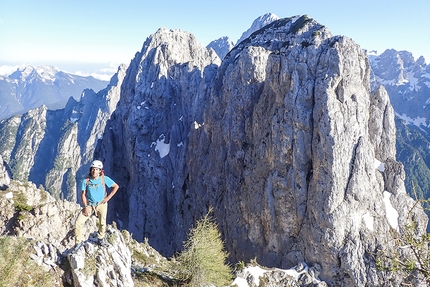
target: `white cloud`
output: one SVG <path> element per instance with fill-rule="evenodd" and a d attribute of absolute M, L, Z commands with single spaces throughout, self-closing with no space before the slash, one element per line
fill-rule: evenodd
<path fill-rule="evenodd" d="M 102 67 L 100 68 L 95 68 L 94 66 L 94 71 L 89 71 L 85 72 L 80 70 L 73 72 L 70 73 L 81 76 L 93 76 L 94 78 L 106 81 L 109 81 L 114 74 L 118 71 L 118 65 L 114 63 L 110 63 L 109 66 Z"/>
<path fill-rule="evenodd" d="M 113 75 L 116 71 L 112 73 L 98 73 L 96 72 L 90 73 L 79 71 L 75 71 L 77 72 L 72 72 L 72 74 L 80 76 L 85 76 L 83 77 L 91 76 L 95 78 L 100 80 L 109 81 Z"/>

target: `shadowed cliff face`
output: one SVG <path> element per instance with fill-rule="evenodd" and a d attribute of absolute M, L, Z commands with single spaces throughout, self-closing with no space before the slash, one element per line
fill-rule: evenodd
<path fill-rule="evenodd" d="M 131 63 L 121 89 L 121 98 L 95 154 L 104 161 L 107 169 L 123 188 L 110 206 L 139 241 L 146 237 L 156 249 L 169 256 L 178 250 L 189 229 L 212 205 L 232 260 L 247 260 L 255 258 L 265 266 L 291 267 L 302 261 L 320 265 L 322 269 L 320 277 L 328 282 L 342 282 L 343 286 L 378 285 L 381 275 L 376 271 L 371 256 L 378 246 L 390 247 L 390 229 L 401 230 L 414 203 L 405 193 L 403 168 L 395 159 L 394 113 L 384 87 L 372 93 L 369 86 L 369 63 L 360 47 L 347 37 L 333 37 L 325 27 L 306 16 L 277 20 L 254 33 L 228 53 L 221 64 L 218 58 L 195 41 L 193 36 L 185 32 L 162 29 L 147 39 L 142 50 Z M 421 230 L 425 228 L 427 218 L 421 210 L 415 211 Z M 385 163 L 385 169 L 377 168 L 380 162 Z"/>

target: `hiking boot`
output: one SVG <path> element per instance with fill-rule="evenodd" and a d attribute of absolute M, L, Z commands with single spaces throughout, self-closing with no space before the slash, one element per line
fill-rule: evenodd
<path fill-rule="evenodd" d="M 102 247 L 107 247 L 108 245 L 108 243 L 106 239 L 104 238 L 100 239 L 98 239 L 98 245 Z"/>

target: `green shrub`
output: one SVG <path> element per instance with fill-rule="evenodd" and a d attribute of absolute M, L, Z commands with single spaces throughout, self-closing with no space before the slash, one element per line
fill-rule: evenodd
<path fill-rule="evenodd" d="M 214 220 L 210 215 L 212 207 L 207 214 L 202 219 L 198 221 L 196 227 L 192 228 L 188 236 L 188 240 L 184 244 L 184 250 L 180 253 L 178 258 L 180 278 L 184 280 L 191 286 L 201 286 L 210 285 L 221 286 L 230 285 L 232 278 L 232 274 L 230 266 L 226 264 L 228 254 L 224 249 L 224 245 L 217 225 Z"/>
<path fill-rule="evenodd" d="M 27 199 L 23 192 L 21 192 L 17 194 L 17 195 L 14 202 L 15 210 L 18 212 L 29 211 L 33 210 L 33 207 L 27 204 Z"/>

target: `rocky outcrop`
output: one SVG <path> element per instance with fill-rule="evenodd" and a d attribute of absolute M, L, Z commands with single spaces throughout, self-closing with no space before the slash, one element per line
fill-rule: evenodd
<path fill-rule="evenodd" d="M 10 176 L 5 164 L 1 156 L 0 157 L 0 190 L 3 190 L 7 188 L 10 182 Z"/>
<path fill-rule="evenodd" d="M 76 202 L 76 192 L 77 182 L 87 174 L 89 163 L 93 158 L 94 149 L 98 140 L 102 138 L 106 122 L 114 110 L 119 99 L 120 89 L 126 70 L 126 65 L 121 65 L 106 88 L 97 93 L 89 89 L 84 90 L 81 96 L 81 100 L 77 102 L 72 97 L 64 109 L 50 110 L 45 106 L 31 110 L 21 116 L 16 116 L 0 121 L 0 134 L 2 141 L 0 148 L 0 154 L 11 169 L 13 179 L 24 181 L 30 180 L 38 185 L 42 185 L 53 195 L 57 198 L 64 198 Z"/>
<path fill-rule="evenodd" d="M 131 252 L 126 242 L 131 240 L 128 234 L 125 238 L 122 233 L 113 226 L 108 225 L 106 237 L 108 242 L 108 247 L 99 247 L 97 243 L 97 220 L 93 216 L 87 223 L 84 235 L 87 239 L 81 248 L 75 251 L 73 248 L 75 243 L 73 234 L 75 220 L 81 209 L 79 205 L 64 200 L 60 201 L 56 200 L 45 191 L 39 189 L 32 183 L 23 184 L 12 180 L 7 190 L 0 192 L 0 235 L 23 237 L 33 242 L 34 252 L 29 256 L 46 272 L 54 270 L 58 277 L 57 282 L 63 281 L 73 286 L 134 286 L 131 273 Z M 33 275 L 29 269 L 28 276 Z"/>
<path fill-rule="evenodd" d="M 203 110 L 207 104 L 208 88 L 221 61 L 213 50 L 208 50 L 197 42 L 194 36 L 185 32 L 163 28 L 146 40 L 141 51 L 131 62 L 121 89 L 121 97 L 116 110 L 107 124 L 103 138 L 97 146 L 100 151 L 95 155 L 105 163 L 105 168 L 122 188 L 116 195 L 111 205 L 111 214 L 116 214 L 124 225 L 138 240 L 143 241 L 144 237 L 150 238 L 150 242 L 159 252 L 170 251 L 164 254 L 170 256 L 172 251 L 180 249 L 186 233 L 180 232 L 176 241 L 166 234 L 176 233 L 175 229 L 183 230 L 189 228 L 192 221 L 181 223 L 177 216 L 176 206 L 178 202 L 177 198 L 183 196 L 175 190 L 181 189 L 187 174 L 185 166 L 188 155 L 189 132 L 203 122 Z M 148 225 L 152 226 L 149 237 L 145 230 Z M 171 226 L 175 222 L 180 224 L 176 228 Z M 199 219 L 201 214 L 195 214 Z M 136 222 L 133 218 L 140 218 Z"/>
<path fill-rule="evenodd" d="M 76 217 L 80 210 L 80 206 L 65 200 L 57 201 L 45 190 L 36 188 L 36 186 L 30 182 L 25 184 L 12 180 L 7 190 L 0 193 L 0 216 L 2 224 L 0 224 L 0 234 L 11 235 L 35 239 L 45 238 L 48 243 L 52 244 L 62 252 L 74 245 L 73 233 L 74 223 L 73 219 Z"/>
<path fill-rule="evenodd" d="M 377 271 L 373 255 L 379 247 L 392 249 L 393 230 L 400 233 L 412 214 L 421 232 L 425 229 L 427 218 L 421 209 L 412 209 L 414 202 L 404 191 L 402 168 L 395 160 L 393 111 L 383 88 L 375 92 L 370 91 L 370 67 L 366 55 L 357 44 L 347 37 L 333 36 L 327 28 L 306 16 L 275 20 L 238 44 L 220 63 L 219 59 L 198 44 L 192 35 L 180 31 L 161 29 L 149 38 L 131 63 L 124 81 L 118 106 L 107 126 L 105 134 L 96 151 L 97 157 L 103 159 L 111 173 L 125 188 L 113 201 L 114 212 L 138 240 L 148 239 L 156 249 L 167 255 L 177 251 L 193 223 L 212 205 L 233 261 L 255 258 L 263 265 L 291 268 L 301 262 L 321 266 L 320 278 L 332 286 L 377 286 L 388 280 L 386 274 Z M 379 168 L 384 162 L 387 169 Z"/>
<path fill-rule="evenodd" d="M 269 269 L 269 268 L 262 267 L 252 263 L 240 270 L 236 271 L 236 277 L 232 285 L 235 286 L 235 285 L 245 287 L 272 286 L 283 286 L 296 287 L 303 286 L 326 287 L 327 283 L 318 279 L 321 267 L 319 265 L 311 267 L 302 262 L 293 268 L 285 270 L 274 268 Z"/>
<path fill-rule="evenodd" d="M 70 266 L 70 273 L 65 275 L 67 282 L 77 287 L 108 286 L 135 286 L 131 276 L 131 254 L 120 232 L 116 229 L 109 226 L 107 230 L 107 237 L 109 241 L 108 247 L 100 248 L 95 244 L 97 237 L 93 238 L 93 243 L 89 242 L 85 242 L 81 248 L 75 252 L 67 254 L 67 259 Z"/>

